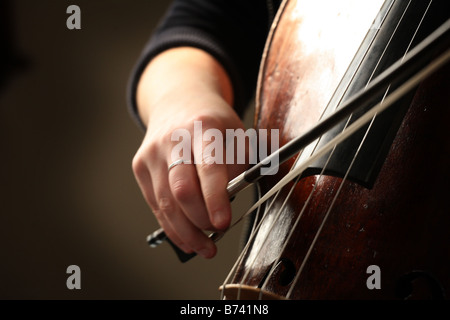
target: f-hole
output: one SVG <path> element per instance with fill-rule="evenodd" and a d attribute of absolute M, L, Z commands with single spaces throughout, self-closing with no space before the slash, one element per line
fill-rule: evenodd
<path fill-rule="evenodd" d="M 273 272 L 274 276 L 278 280 L 278 284 L 282 286 L 287 286 L 292 282 L 295 277 L 296 273 L 296 268 L 294 264 L 290 259 L 286 258 L 280 258 L 277 263 L 275 267 Z M 270 273 L 271 268 L 270 267 L 260 282 L 257 288 L 262 288 L 262 287 Z"/>
<path fill-rule="evenodd" d="M 396 292 L 397 296 L 402 299 L 407 300 L 421 299 L 444 300 L 445 298 L 445 294 L 443 288 L 438 280 L 430 274 L 424 271 L 412 271 L 400 277 L 397 285 Z"/>

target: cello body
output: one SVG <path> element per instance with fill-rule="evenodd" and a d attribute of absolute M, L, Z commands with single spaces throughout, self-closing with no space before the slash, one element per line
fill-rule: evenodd
<path fill-rule="evenodd" d="M 450 69 L 448 65 L 422 82 L 418 87 L 346 143 L 315 164 L 268 201 L 255 218 L 255 230 L 230 279 L 222 288 L 225 299 L 443 299 L 450 293 L 450 210 L 447 202 L 450 191 L 450 135 L 448 131 L 450 120 Z M 256 105 L 255 127 L 280 130 L 281 145 L 302 134 L 325 114 L 329 114 L 348 98 L 449 18 L 443 1 L 329 1 L 290 0 L 283 3 L 273 25 L 261 66 Z M 262 193 L 268 190 L 302 157 L 306 157 L 329 138 L 325 136 L 301 153 L 283 164 L 276 175 L 264 177 L 259 184 Z M 313 15 L 325 10 L 325 5 L 332 5 L 319 19 Z M 345 126 L 345 122 L 328 135 L 333 136 Z"/>

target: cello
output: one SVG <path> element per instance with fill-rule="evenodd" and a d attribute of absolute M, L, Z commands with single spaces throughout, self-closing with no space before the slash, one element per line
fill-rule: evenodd
<path fill-rule="evenodd" d="M 228 299 L 445 299 L 450 289 L 450 238 L 447 233 L 450 222 L 450 211 L 446 203 L 450 188 L 450 140 L 447 129 L 450 118 L 450 69 L 448 62 L 405 93 L 386 110 L 371 117 L 369 122 L 309 164 L 259 206 L 254 215 L 254 223 L 249 233 L 247 244 L 221 287 L 221 298 Z M 255 128 L 280 129 L 280 147 L 304 134 L 318 121 L 336 112 L 357 93 L 362 91 L 395 62 L 400 60 L 449 19 L 449 11 L 445 1 L 329 1 L 285 0 L 281 5 L 270 32 L 261 65 L 256 98 Z M 277 174 L 264 176 L 257 183 L 259 194 L 266 194 L 304 160 L 310 158 L 369 111 L 366 107 L 356 111 L 281 164 Z M 400 84 L 392 83 L 370 100 L 372 104 L 382 104 Z M 442 48 L 449 50 L 448 41 Z"/>

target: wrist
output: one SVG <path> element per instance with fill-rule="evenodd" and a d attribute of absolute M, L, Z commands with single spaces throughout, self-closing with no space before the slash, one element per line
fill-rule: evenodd
<path fill-rule="evenodd" d="M 138 111 L 141 118 L 145 125 L 148 125 L 151 116 L 155 108 L 161 105 L 161 101 L 166 101 L 172 99 L 187 99 L 205 94 L 211 94 L 219 96 L 229 105 L 233 106 L 233 93 L 231 81 L 222 65 L 213 57 L 206 52 L 199 49 L 188 47 L 181 47 L 168 50 L 155 57 L 148 65 L 141 76 L 138 86 L 137 93 L 137 101 Z"/>

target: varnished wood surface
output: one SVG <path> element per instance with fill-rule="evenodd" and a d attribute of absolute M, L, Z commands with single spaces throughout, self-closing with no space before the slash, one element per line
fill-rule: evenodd
<path fill-rule="evenodd" d="M 450 83 L 448 77 L 450 70 L 448 66 L 421 84 L 403 121 L 373 188 L 367 189 L 356 183 L 329 176 L 313 176 L 302 178 L 295 187 L 294 194 L 284 203 L 290 184 L 282 191 L 282 195 L 275 201 L 243 262 L 231 283 L 259 288 L 268 293 L 284 297 L 293 285 L 292 299 L 416 299 L 443 298 L 450 289 L 449 271 L 450 263 L 450 238 L 447 231 L 450 224 L 450 212 L 447 205 L 450 192 L 450 140 L 448 130 L 450 119 Z M 311 106 L 323 105 L 330 97 L 343 71 L 338 72 L 319 86 L 303 84 L 311 79 L 308 67 L 315 71 L 314 64 L 322 64 L 321 56 L 316 54 L 301 60 L 305 53 L 301 45 L 296 45 L 286 32 L 283 37 L 272 39 L 272 45 L 262 70 L 258 112 L 254 123 L 260 128 L 281 128 L 282 144 L 301 133 L 319 117 L 321 113 Z M 381 289 L 368 289 L 366 282 L 369 276 L 366 269 L 372 265 L 379 266 L 381 273 Z M 281 168 L 277 177 L 265 177 L 261 185 L 264 193 L 293 165 L 293 159 Z M 294 30 L 301 21 L 296 14 L 288 19 L 278 22 L 277 29 Z M 305 257 L 327 212 L 329 216 L 308 258 Z M 291 238 L 287 238 L 299 214 L 300 219 Z M 295 10 L 296 1 L 289 1 L 285 10 Z M 277 266 L 272 274 L 267 274 L 275 262 Z M 298 75 L 298 70 L 306 69 L 306 73 Z M 297 281 L 292 280 L 302 269 Z M 294 59 L 285 58 L 287 52 Z M 415 281 L 402 281 L 409 277 Z M 412 291 L 407 291 L 409 283 Z"/>

